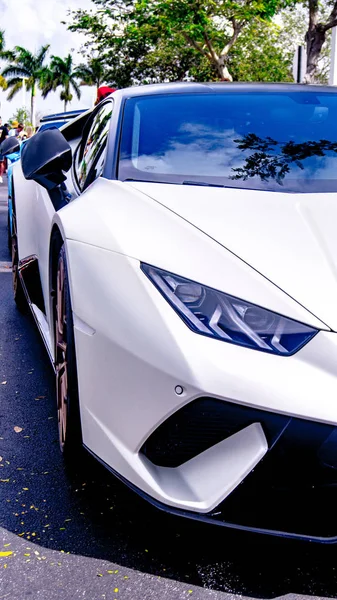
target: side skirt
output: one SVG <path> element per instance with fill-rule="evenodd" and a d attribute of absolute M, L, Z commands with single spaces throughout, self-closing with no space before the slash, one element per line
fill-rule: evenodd
<path fill-rule="evenodd" d="M 52 350 L 51 337 L 49 328 L 45 313 L 45 307 L 38 265 L 38 259 L 35 254 L 19 261 L 18 272 L 27 301 L 36 323 L 48 353 L 48 355 L 55 372 L 54 360 L 52 354 Z"/>

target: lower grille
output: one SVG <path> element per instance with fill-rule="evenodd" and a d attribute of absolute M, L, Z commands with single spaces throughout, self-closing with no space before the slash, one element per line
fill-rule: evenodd
<path fill-rule="evenodd" d="M 185 406 L 172 415 L 154 431 L 144 444 L 141 451 L 151 462 L 159 466 L 176 467 L 251 424 L 257 422 L 261 423 L 270 448 L 290 421 L 289 417 L 255 409 L 228 402 L 210 398 L 199 398 Z"/>

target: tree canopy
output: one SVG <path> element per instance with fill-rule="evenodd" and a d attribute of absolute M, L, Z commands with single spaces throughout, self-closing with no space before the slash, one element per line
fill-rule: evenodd
<path fill-rule="evenodd" d="M 122 87 L 133 84 L 190 79 L 197 80 L 224 80 L 241 79 L 263 81 L 289 80 L 291 63 L 289 52 L 279 43 L 280 31 L 271 18 L 282 8 L 295 5 L 296 0 L 225 0 L 221 2 L 212 0 L 93 0 L 94 11 L 77 10 L 73 12 L 69 28 L 86 34 L 86 42 L 83 49 L 84 54 L 95 51 L 106 68 L 107 78 L 112 84 Z"/>
<path fill-rule="evenodd" d="M 45 60 L 49 49 L 49 45 L 42 46 L 35 55 L 25 48 L 17 45 L 12 52 L 8 53 L 11 60 L 10 64 L 5 67 L 1 74 L 7 80 L 7 86 L 10 90 L 8 96 L 9 101 L 22 89 L 23 83 L 23 78 L 25 81 L 26 89 L 31 91 L 31 118 L 34 127 L 35 125 L 35 105 L 36 87 L 46 71 Z"/>
<path fill-rule="evenodd" d="M 60 57 L 53 55 L 51 59 L 50 67 L 42 73 L 41 78 L 40 85 L 42 89 L 42 94 L 44 98 L 52 91 L 54 91 L 61 86 L 60 99 L 64 101 L 64 110 L 66 111 L 68 103 L 72 100 L 73 96 L 72 91 L 74 91 L 78 99 L 82 96 L 77 81 L 78 76 L 76 71 L 73 67 L 73 62 L 72 55 L 68 54 L 64 59 Z"/>

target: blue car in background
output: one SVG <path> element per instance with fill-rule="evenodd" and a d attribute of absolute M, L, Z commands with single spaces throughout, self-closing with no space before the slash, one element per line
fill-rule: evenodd
<path fill-rule="evenodd" d="M 21 148 L 16 152 L 14 152 L 6 156 L 8 163 L 7 173 L 8 181 L 8 248 L 11 249 L 11 240 L 13 232 L 13 211 L 14 193 L 12 182 L 12 178 L 13 164 L 20 159 L 21 153 Z M 59 128 L 66 124 L 69 120 L 73 119 L 86 111 L 87 109 L 70 111 L 48 115 L 41 118 L 39 128 L 38 126 L 37 131 L 42 131 L 46 129 Z M 25 144 L 25 141 L 21 142 Z"/>

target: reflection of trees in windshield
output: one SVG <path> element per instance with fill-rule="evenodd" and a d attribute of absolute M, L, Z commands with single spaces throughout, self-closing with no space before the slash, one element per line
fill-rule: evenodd
<path fill-rule="evenodd" d="M 96 123 L 95 124 L 95 128 L 92 134 L 92 138 L 94 143 L 96 143 L 100 141 L 99 139 L 102 133 L 104 133 L 105 129 L 109 122 L 112 114 L 112 110 L 110 110 L 109 113 L 104 114 L 103 113 L 102 118 L 97 119 Z"/>
<path fill-rule="evenodd" d="M 108 135 L 110 121 L 112 113 L 112 108 L 106 113 L 106 109 L 97 115 L 87 141 L 80 164 L 78 177 L 80 185 L 83 186 L 89 172 L 89 171 L 93 169 L 103 152 L 106 146 Z M 104 162 L 100 166 L 100 170 L 102 170 Z M 95 176 L 99 176 L 96 173 Z"/>
<path fill-rule="evenodd" d="M 259 177 L 262 181 L 267 182 L 273 178 L 279 185 L 283 185 L 283 181 L 286 175 L 290 173 L 292 166 L 297 166 L 299 169 L 304 170 L 303 161 L 309 158 L 316 157 L 325 157 L 327 152 L 332 152 L 337 153 L 337 142 L 332 142 L 327 140 L 311 141 L 296 143 L 292 141 L 284 143 L 278 142 L 270 137 L 262 138 L 253 133 L 249 133 L 240 139 L 233 140 L 237 145 L 239 150 L 253 152 L 246 158 L 243 166 L 231 169 L 235 174 L 229 177 L 234 180 L 241 179 L 245 181 L 250 178 Z"/>

